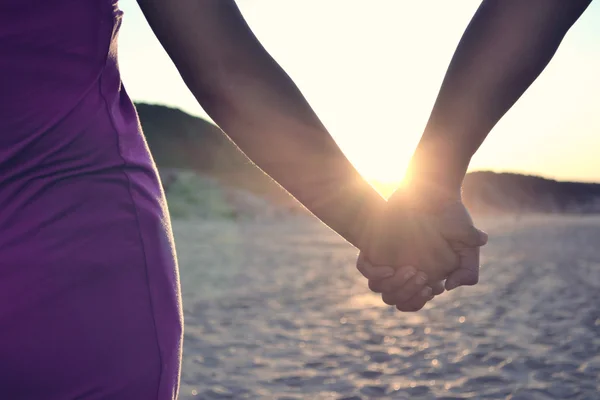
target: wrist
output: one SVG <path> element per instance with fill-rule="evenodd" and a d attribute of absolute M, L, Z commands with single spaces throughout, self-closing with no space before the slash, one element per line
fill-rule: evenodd
<path fill-rule="evenodd" d="M 351 215 L 347 215 L 349 221 L 351 221 L 348 227 L 348 241 L 360 250 L 368 252 L 372 245 L 373 237 L 377 236 L 377 232 L 380 227 L 388 205 L 387 201 L 377 192 L 360 176 L 353 194 L 348 196 L 352 199 L 349 201 L 355 205 L 351 208 L 353 211 Z"/>
<path fill-rule="evenodd" d="M 427 208 L 434 208 L 452 202 L 461 201 L 461 188 L 471 157 L 449 142 L 437 139 L 433 140 L 421 141 L 412 158 L 403 183 L 402 191 L 409 201 L 414 202 L 416 207 Z"/>
<path fill-rule="evenodd" d="M 311 185 L 313 190 L 291 192 L 295 197 L 310 211 L 318 218 L 352 245 L 363 251 L 369 248 L 373 232 L 385 209 L 387 203 L 348 162 L 348 168 L 326 168 L 320 172 L 321 182 L 327 182 L 327 184 L 317 185 Z M 333 172 L 337 169 L 340 172 Z M 318 188 L 318 192 L 313 191 Z"/>

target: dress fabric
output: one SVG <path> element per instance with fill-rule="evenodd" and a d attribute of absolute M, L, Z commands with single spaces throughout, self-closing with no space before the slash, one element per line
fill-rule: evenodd
<path fill-rule="evenodd" d="M 127 399 L 169 400 L 177 397 L 181 359 L 183 325 L 180 286 L 173 236 L 164 194 L 134 107 L 121 82 L 117 59 L 117 38 L 122 16 L 115 0 L 1 0 L 0 5 L 0 399 L 14 400 Z"/>

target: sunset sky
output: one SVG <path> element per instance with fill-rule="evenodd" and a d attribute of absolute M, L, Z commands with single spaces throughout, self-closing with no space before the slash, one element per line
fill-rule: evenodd
<path fill-rule="evenodd" d="M 265 47 L 295 81 L 325 125 L 347 155 L 365 177 L 385 181 L 399 181 L 421 134 L 454 49 L 480 1 L 470 0 L 453 1 L 441 0 L 404 1 L 392 0 L 237 0 L 238 4 L 249 24 Z M 526 94 L 495 128 L 472 162 L 471 170 L 509 171 L 533 174 L 564 180 L 600 181 L 600 1 L 595 1 L 572 29 L 551 64 Z M 120 62 L 125 86 L 134 100 L 175 106 L 199 117 L 206 115 L 182 82 L 181 78 L 152 33 L 134 0 L 120 0 L 120 6 L 125 13 L 120 39 Z"/>

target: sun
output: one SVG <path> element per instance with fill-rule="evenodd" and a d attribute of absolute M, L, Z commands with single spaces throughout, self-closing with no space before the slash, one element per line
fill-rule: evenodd
<path fill-rule="evenodd" d="M 401 184 L 404 178 L 408 164 L 412 154 L 412 148 L 406 145 L 400 137 L 393 140 L 394 136 L 391 136 L 389 140 L 379 143 L 372 144 L 371 146 L 346 153 L 348 157 L 358 171 L 383 197 L 388 198 Z"/>

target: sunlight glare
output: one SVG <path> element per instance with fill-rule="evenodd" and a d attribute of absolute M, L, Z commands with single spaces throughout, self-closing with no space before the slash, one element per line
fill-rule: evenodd
<path fill-rule="evenodd" d="M 292 78 L 344 152 L 366 178 L 390 185 L 401 181 L 411 154 L 421 135 L 450 59 L 463 32 L 481 0 L 453 2 L 442 0 L 426 0 L 415 2 L 392 0 L 308 0 L 283 2 L 278 0 L 236 0 L 244 16 L 264 46 Z M 598 48 L 600 5 L 594 2 L 578 23 L 572 28 L 547 70 L 494 129 L 471 163 L 471 169 L 507 170 L 545 175 L 561 179 L 600 180 L 597 152 L 600 138 L 597 133 L 600 126 L 595 95 L 600 89 L 600 54 Z M 125 13 L 120 42 L 121 71 L 127 88 L 136 100 L 177 106 L 195 115 L 206 116 L 181 79 L 173 65 L 147 25 L 134 0 L 122 0 L 118 3 Z"/>

